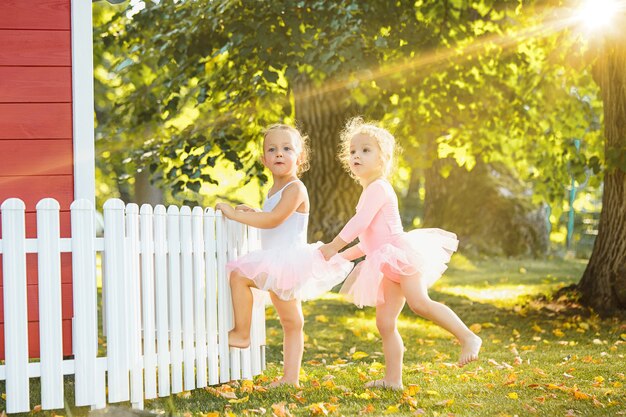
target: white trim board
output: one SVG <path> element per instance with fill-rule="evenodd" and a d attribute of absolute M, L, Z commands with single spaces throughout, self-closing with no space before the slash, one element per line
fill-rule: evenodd
<path fill-rule="evenodd" d="M 84 0 L 71 0 L 71 30 L 72 60 L 73 141 L 74 163 L 74 200 L 81 199 L 88 199 L 95 207 L 95 159 L 94 126 L 94 96 L 93 73 L 93 59 L 92 2 Z"/>

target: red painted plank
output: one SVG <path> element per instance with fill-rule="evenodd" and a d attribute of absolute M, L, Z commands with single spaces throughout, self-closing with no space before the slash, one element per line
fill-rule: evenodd
<path fill-rule="evenodd" d="M 72 138 L 72 107 L 71 103 L 13 103 L 7 104 L 0 104 L 0 139 L 14 140 L 23 139 L 67 139 Z"/>
<path fill-rule="evenodd" d="M 73 175 L 73 144 L 71 139 L 56 139 L 54 140 L 0 140 L 0 177 L 7 176 L 26 176 L 49 175 Z"/>
<path fill-rule="evenodd" d="M 27 212 L 34 212 L 36 209 L 36 205 L 41 199 L 49 197 L 55 198 L 59 202 L 61 210 L 69 210 L 74 195 L 73 186 L 73 176 L 67 175 L 62 176 L 40 176 L 18 177 L 0 177 L 0 206 L 6 199 L 13 198 L 21 198 L 25 203 Z"/>
<path fill-rule="evenodd" d="M 27 285 L 37 285 L 38 281 L 38 263 L 36 254 L 26 254 L 27 262 L 26 268 L 27 278 Z M 70 284 L 72 281 L 72 262 L 71 253 L 61 253 L 61 282 L 65 284 Z M 0 287 L 3 287 L 2 264 L 2 257 L 0 254 Z M 0 323 L 2 320 L 2 316 L 0 313 Z"/>
<path fill-rule="evenodd" d="M 71 72 L 71 67 L 0 67 L 0 103 L 4 103 L 9 102 L 13 103 L 22 102 L 30 103 L 39 102 L 71 102 L 72 97 Z"/>
<path fill-rule="evenodd" d="M 39 333 L 39 322 L 28 322 L 28 329 L 29 351 L 29 358 L 40 358 Z M 62 320 L 63 344 L 63 355 L 68 356 L 72 355 L 72 319 Z M 4 360 L 5 351 L 4 346 L 4 325 L 0 323 L 0 360 Z"/>
<path fill-rule="evenodd" d="M 0 66 L 71 66 L 71 32 L 68 30 L 57 31 L 39 30 L 0 30 L 0 62 Z"/>
<path fill-rule="evenodd" d="M 60 233 L 61 237 L 71 237 L 71 224 L 70 222 L 71 216 L 70 210 L 60 211 Z M 26 212 L 25 227 L 26 225 L 26 238 L 37 238 L 36 212 Z M 0 220 L 0 239 L 2 235 L 2 225 Z"/>
<path fill-rule="evenodd" d="M 71 17 L 70 0 L 2 0 L 2 12 L 0 15 L 0 29 L 53 29 L 57 30 L 61 29 L 70 30 L 71 22 Z"/>
<path fill-rule="evenodd" d="M 39 321 L 39 304 L 38 289 L 37 285 L 27 285 L 28 322 Z M 62 303 L 62 319 L 72 319 L 72 314 L 73 299 L 72 296 L 72 283 L 62 283 L 61 293 Z M 0 323 L 4 323 L 4 306 L 3 297 L 0 297 Z M 3 287 L 0 286 L 0 294 L 2 294 Z"/>

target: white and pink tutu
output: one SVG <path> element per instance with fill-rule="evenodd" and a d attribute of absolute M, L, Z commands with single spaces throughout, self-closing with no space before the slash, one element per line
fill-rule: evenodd
<path fill-rule="evenodd" d="M 318 249 L 323 243 L 319 242 L 315 244 L 310 244 L 293 247 L 283 247 L 251 252 L 227 264 L 227 271 L 229 275 L 233 271 L 237 270 L 244 276 L 252 280 L 259 289 L 273 292 L 282 300 L 300 299 L 304 301 L 316 298 L 342 282 L 353 268 L 353 263 L 337 255 L 326 261 Z"/>
<path fill-rule="evenodd" d="M 384 302 L 381 284 L 384 276 L 398 283 L 403 276 L 419 275 L 420 279 L 429 287 L 442 276 L 452 255 L 458 248 L 458 241 L 455 234 L 441 229 L 418 229 L 391 236 L 388 242 L 383 243 L 373 249 L 365 251 L 366 255 L 365 260 L 359 263 L 346 280 L 340 291 L 351 301 L 358 306 L 375 306 Z"/>

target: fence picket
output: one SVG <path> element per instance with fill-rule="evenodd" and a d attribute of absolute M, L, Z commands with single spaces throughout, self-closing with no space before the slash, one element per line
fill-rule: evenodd
<path fill-rule="evenodd" d="M 87 199 L 73 201 L 71 206 L 73 295 L 74 309 L 74 325 L 73 346 L 75 361 L 75 400 L 77 406 L 96 405 L 96 362 L 98 342 L 97 303 L 96 270 L 96 255 L 94 241 L 96 235 L 95 228 L 94 207 Z M 99 394 L 104 396 L 104 386 Z"/>
<path fill-rule="evenodd" d="M 219 383 L 218 350 L 218 320 L 217 299 L 216 242 L 216 220 L 213 208 L 207 208 L 204 213 L 204 233 L 206 280 L 206 312 L 207 340 L 209 375 L 209 384 L 213 385 Z"/>
<path fill-rule="evenodd" d="M 62 333 L 60 240 L 60 222 L 59 217 L 60 205 L 56 200 L 48 198 L 40 201 L 36 207 L 37 213 L 38 277 L 39 308 L 40 328 L 41 405 L 47 409 L 62 408 L 64 404 L 63 375 L 62 364 L 63 360 Z"/>
<path fill-rule="evenodd" d="M 191 390 L 195 388 L 195 377 L 194 373 L 195 365 L 194 342 L 193 294 L 192 244 L 191 227 L 191 209 L 187 206 L 182 206 L 180 212 L 180 229 L 181 251 L 181 270 L 182 322 L 183 334 L 184 386 L 185 390 Z"/>
<path fill-rule="evenodd" d="M 169 339 L 169 330 L 168 313 L 169 309 L 168 296 L 167 261 L 166 224 L 166 208 L 162 205 L 157 205 L 154 210 L 155 268 L 156 320 L 158 376 L 158 388 L 160 397 L 166 396 L 170 394 L 170 362 Z"/>
<path fill-rule="evenodd" d="M 126 230 L 127 236 L 126 267 L 127 265 L 125 282 L 127 291 L 129 316 L 127 318 L 128 327 L 129 359 L 131 386 L 131 391 L 130 400 L 133 408 L 143 409 L 143 377 L 141 304 L 140 252 L 139 219 L 139 208 L 137 204 L 131 203 L 126 206 Z"/>
<path fill-rule="evenodd" d="M 154 242 L 153 209 L 149 204 L 142 204 L 140 211 L 141 262 L 141 299 L 143 331 L 143 361 L 145 384 L 145 390 L 144 395 L 146 399 L 157 398 L 156 379 L 156 360 L 155 337 L 155 319 L 154 258 Z"/>
<path fill-rule="evenodd" d="M 183 391 L 182 368 L 182 358 L 181 307 L 180 259 L 180 244 L 179 209 L 175 206 L 169 206 L 167 212 L 168 260 L 170 320 L 170 341 L 172 393 L 178 393 Z"/>
<path fill-rule="evenodd" d="M 225 240 L 227 235 L 226 224 L 226 219 L 222 215 L 221 211 L 216 211 L 216 232 L 217 238 L 216 242 L 217 250 L 217 289 L 218 323 L 218 340 L 219 362 L 219 378 L 221 383 L 230 381 L 230 357 L 228 341 L 228 332 L 231 328 L 228 327 L 230 302 L 230 292 L 228 286 L 228 279 L 225 271 L 227 255 L 227 246 Z"/>
<path fill-rule="evenodd" d="M 207 358 L 206 335 L 206 305 L 205 301 L 206 285 L 204 257 L 203 219 L 202 215 L 203 211 L 200 207 L 195 207 L 192 211 L 192 239 L 193 261 L 193 271 L 194 285 L 193 289 L 194 299 L 194 320 L 196 375 L 196 388 L 207 387 Z"/>
<path fill-rule="evenodd" d="M 110 402 L 128 401 L 129 397 L 129 360 L 126 345 L 128 337 L 128 297 L 124 287 L 125 269 L 125 261 L 126 243 L 124 221 L 124 203 L 118 199 L 110 199 L 103 205 L 105 226 L 104 239 L 105 248 L 104 261 L 105 303 L 104 307 L 106 319 L 107 351 L 107 383 Z"/>
<path fill-rule="evenodd" d="M 2 257 L 3 273 L 5 360 L 6 366 L 6 411 L 9 413 L 29 411 L 29 380 L 27 372 L 28 362 L 27 306 L 26 277 L 25 220 L 25 205 L 23 201 L 13 198 L 5 201 L 1 207 L 3 252 Z"/>

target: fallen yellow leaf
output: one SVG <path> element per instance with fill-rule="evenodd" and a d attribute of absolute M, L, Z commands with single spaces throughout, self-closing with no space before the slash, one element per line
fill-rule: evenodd
<path fill-rule="evenodd" d="M 352 359 L 355 360 L 361 359 L 370 356 L 366 353 L 361 351 L 357 351 L 352 354 Z"/>
<path fill-rule="evenodd" d="M 512 399 L 518 399 L 518 394 L 516 392 L 512 392 L 507 395 L 507 396 Z"/>
<path fill-rule="evenodd" d="M 591 398 L 591 396 L 582 392 L 578 391 L 573 391 L 574 398 L 583 400 L 587 400 Z"/>
<path fill-rule="evenodd" d="M 470 324 L 469 329 L 473 332 L 477 334 L 481 332 L 482 328 L 482 325 L 478 323 L 475 323 L 471 325 Z"/>

